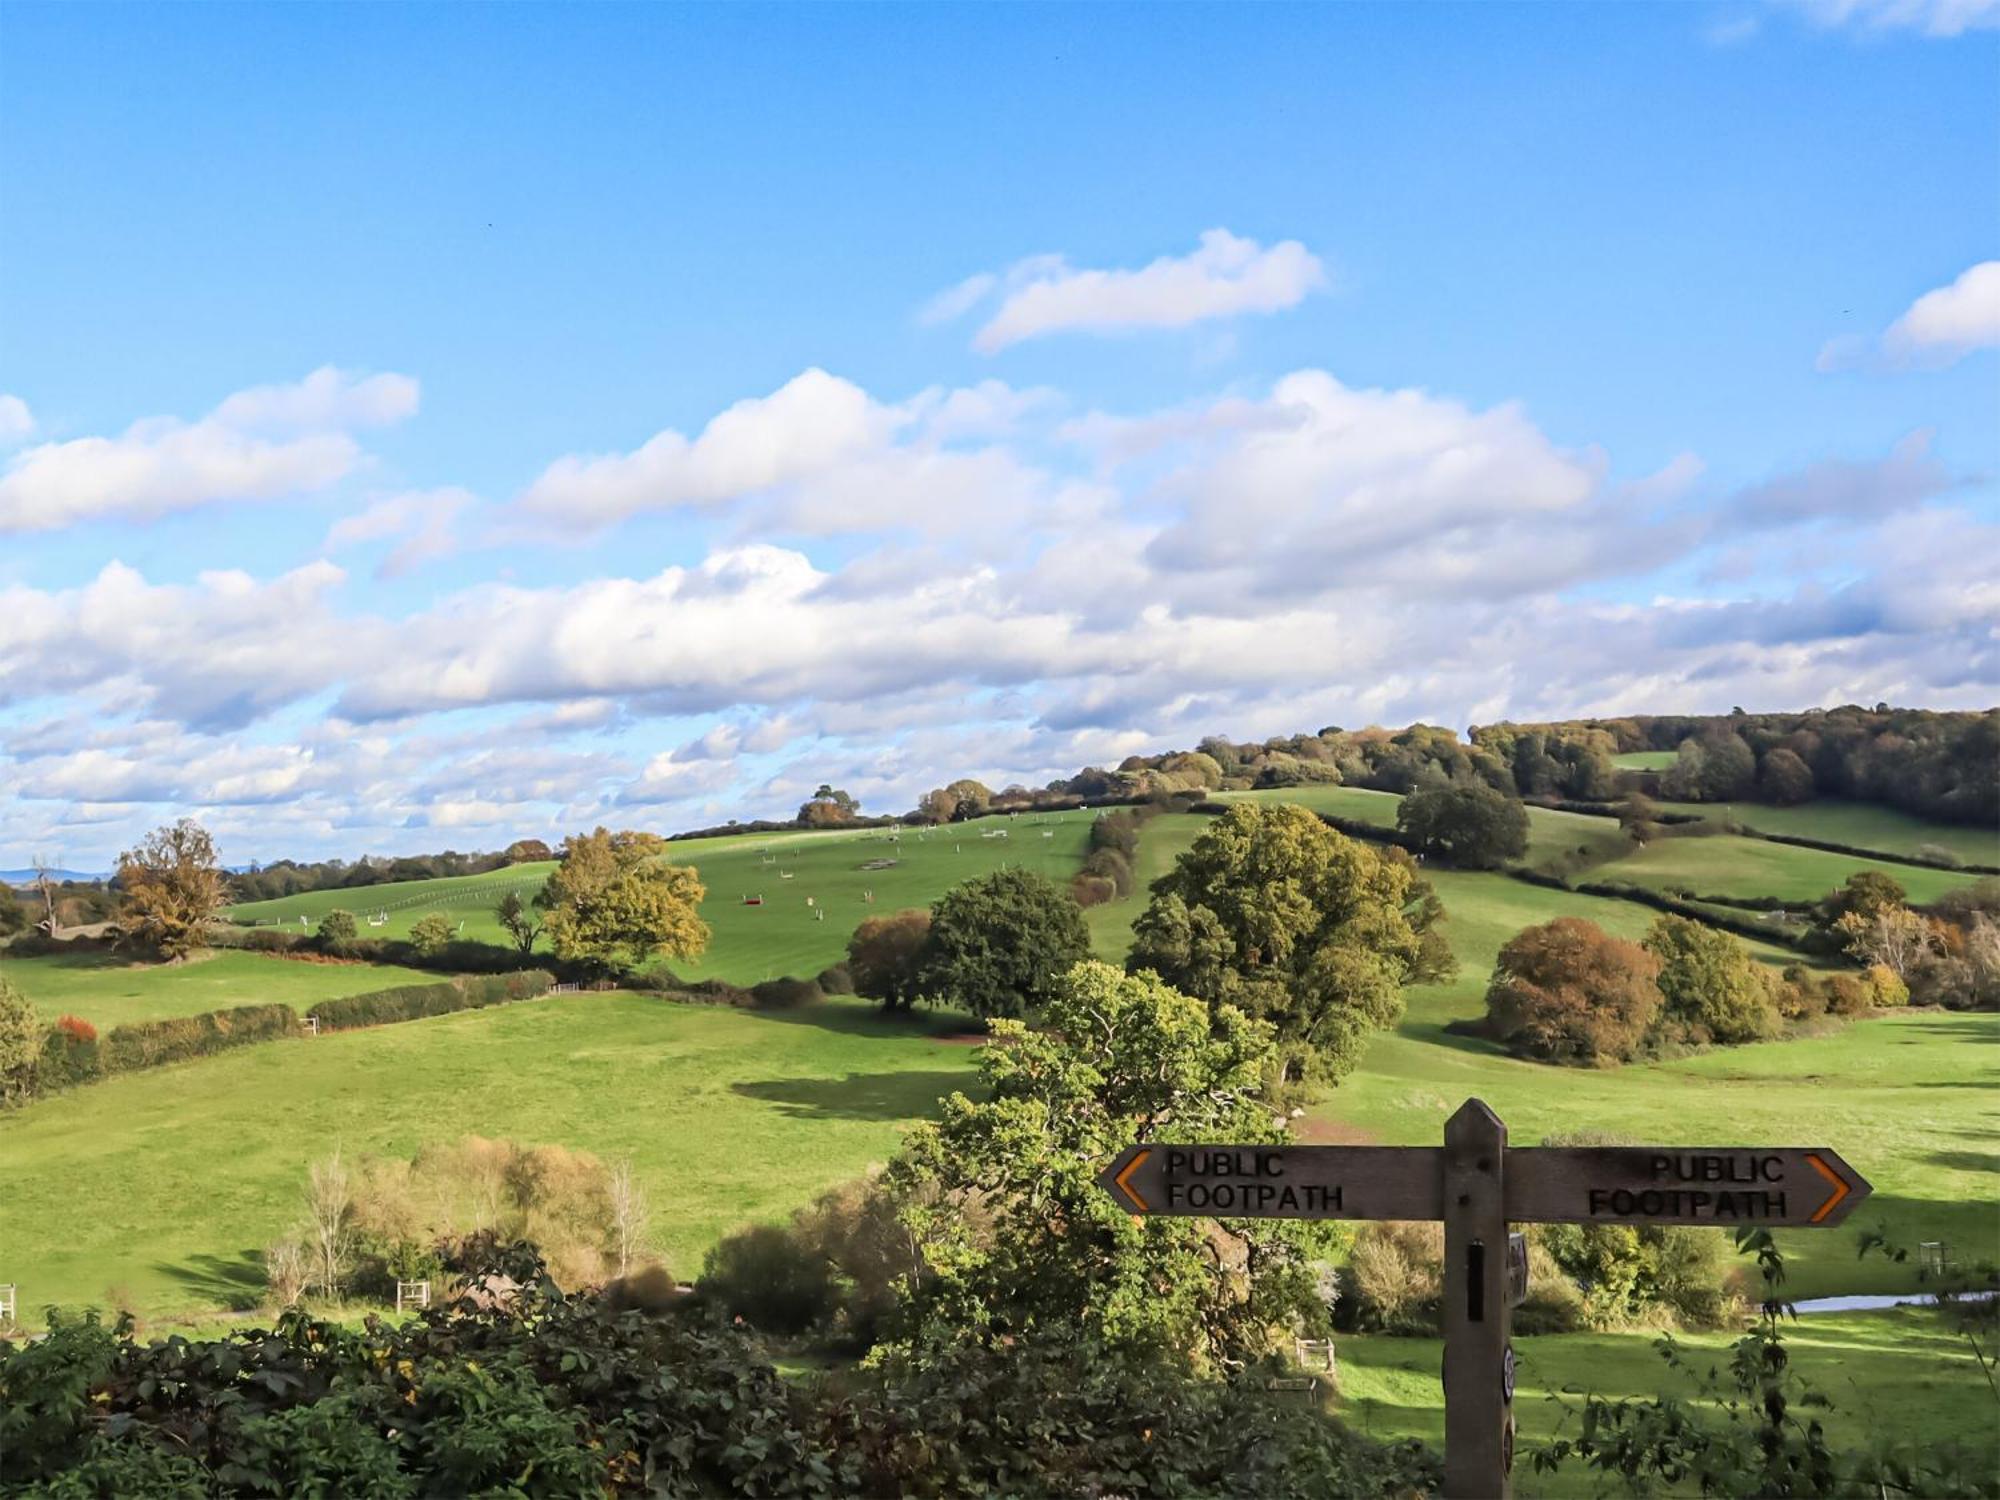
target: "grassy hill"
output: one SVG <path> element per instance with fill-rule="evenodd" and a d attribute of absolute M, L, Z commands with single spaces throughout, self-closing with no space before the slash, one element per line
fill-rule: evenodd
<path fill-rule="evenodd" d="M 842 959 L 853 928 L 866 917 L 933 902 L 955 883 L 1010 865 L 1026 867 L 1065 884 L 1082 862 L 1092 812 L 991 817 L 932 830 L 882 829 L 734 836 L 674 842 L 667 853 L 672 862 L 695 866 L 709 892 L 701 913 L 713 930 L 709 951 L 695 962 L 673 962 L 674 971 L 690 979 L 716 977 L 743 985 L 786 975 L 808 977 Z M 334 907 L 356 913 L 364 936 L 402 937 L 416 920 L 435 910 L 464 920 L 467 939 L 505 943 L 492 909 L 510 888 L 529 899 L 555 867 L 544 861 L 486 875 L 317 892 L 232 908 L 230 915 L 241 921 L 276 921 L 296 928 L 302 914 L 312 924 Z M 380 928 L 366 923 L 377 911 L 387 916 Z M 762 896 L 762 905 L 745 905 L 746 896 Z"/>
<path fill-rule="evenodd" d="M 1664 808 L 1708 819 L 1732 818 L 1739 824 L 1757 832 L 1834 842 L 1886 853 L 1915 856 L 1927 846 L 1946 850 L 1967 864 L 2000 865 L 2000 831 L 1930 822 L 1880 804 L 1823 799 L 1791 808 L 1754 804 L 1661 803 Z"/>
<path fill-rule="evenodd" d="M 901 1130 L 969 1077 L 977 1051 L 931 1035 L 963 1024 L 952 1016 L 917 1024 L 883 1024 L 864 1003 L 836 1001 L 787 1017 L 687 1006 L 642 996 L 581 994 L 234 1052 L 115 1079 L 34 1105 L 0 1122 L 0 1278 L 20 1284 L 23 1306 L 116 1299 L 154 1314 L 254 1301 L 261 1290 L 260 1250 L 296 1220 L 305 1163 L 329 1153 L 411 1153 L 419 1144 L 473 1134 L 567 1145 L 633 1161 L 655 1204 L 655 1242 L 680 1274 L 697 1272 L 704 1249 L 739 1222 L 773 1218 L 894 1151 Z"/>
<path fill-rule="evenodd" d="M 0 953 L 0 977 L 13 982 L 44 1015 L 74 1014 L 103 1030 L 118 1024 L 259 1003 L 285 1002 L 302 1011 L 320 1000 L 407 984 L 436 983 L 441 976 L 392 965 L 309 963 L 238 951 L 218 951 L 177 965 L 127 963 L 122 956 L 93 952 L 13 960 Z"/>

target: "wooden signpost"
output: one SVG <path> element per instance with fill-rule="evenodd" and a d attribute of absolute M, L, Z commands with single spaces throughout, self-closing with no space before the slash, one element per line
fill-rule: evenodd
<path fill-rule="evenodd" d="M 1506 1500 L 1513 1459 L 1514 1355 L 1510 1341 L 1511 1311 L 1527 1294 L 1526 1238 L 1507 1229 L 1511 1221 L 1829 1228 L 1841 1223 L 1872 1190 L 1834 1151 L 1821 1147 L 1602 1147 L 1509 1149 L 1505 1126 L 1482 1101 L 1469 1100 L 1446 1124 L 1443 1148 L 1173 1144 L 1140 1143 L 1121 1152 L 1098 1178 L 1121 1206 L 1136 1214 L 1233 1218 L 1443 1220 L 1445 1236 L 1443 1295 L 1446 1496 L 1453 1500 Z"/>

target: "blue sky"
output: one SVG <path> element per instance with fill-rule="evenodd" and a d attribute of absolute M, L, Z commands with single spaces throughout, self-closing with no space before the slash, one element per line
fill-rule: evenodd
<path fill-rule="evenodd" d="M 1992 128 L 2000 9 L 1986 0 L 1805 0 L 1784 4 L 894 8 L 7 6 L 0 24 L 0 574 L 0 867 L 39 852 L 96 865 L 168 816 L 201 815 L 232 860 L 497 844 L 603 821 L 669 828 L 784 810 L 828 777 L 888 811 L 957 773 L 1030 783 L 1141 749 L 1338 724 L 1873 701 L 1984 707 L 1998 698 L 1995 472 L 2000 465 L 2000 136 Z"/>

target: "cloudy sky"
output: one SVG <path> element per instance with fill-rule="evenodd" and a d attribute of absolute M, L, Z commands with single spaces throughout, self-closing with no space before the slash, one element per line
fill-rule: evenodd
<path fill-rule="evenodd" d="M 201 816 L 232 860 L 492 846 L 603 822 L 668 829 L 786 811 L 823 779 L 891 812 L 950 775 L 1034 783 L 1138 750 L 1324 726 L 1876 701 L 1967 707 L 2000 702 L 2000 135 L 1992 128 L 2000 14 L 1994 0 L 1276 8 L 41 7 L 16 0 L 0 31 L 0 868 L 38 853 L 89 869 L 173 815 Z"/>

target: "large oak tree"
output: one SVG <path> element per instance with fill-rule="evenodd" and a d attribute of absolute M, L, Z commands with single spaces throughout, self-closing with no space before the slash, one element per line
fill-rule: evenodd
<path fill-rule="evenodd" d="M 559 957 L 593 961 L 608 968 L 622 959 L 635 964 L 655 955 L 687 959 L 698 957 L 707 947 L 711 930 L 698 911 L 707 892 L 694 868 L 665 863 L 666 841 L 653 834 L 629 831 L 614 833 L 600 827 L 590 834 L 565 838 L 561 863 L 535 900 L 545 914 L 544 932 Z"/>
<path fill-rule="evenodd" d="M 170 960 L 179 960 L 203 946 L 209 924 L 229 901 L 228 879 L 220 866 L 212 836 L 195 821 L 185 819 L 153 831 L 136 848 L 119 855 L 116 879 L 126 896 L 125 931 Z"/>

